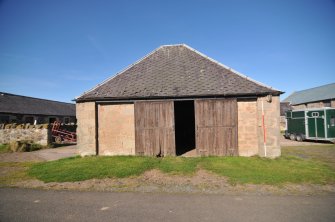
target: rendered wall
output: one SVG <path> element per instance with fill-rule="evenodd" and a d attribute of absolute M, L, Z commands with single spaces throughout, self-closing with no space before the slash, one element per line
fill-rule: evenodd
<path fill-rule="evenodd" d="M 267 97 L 259 97 L 257 100 L 258 125 L 259 151 L 259 156 L 265 156 L 265 148 L 266 146 L 266 156 L 272 158 L 277 157 L 281 155 L 280 140 L 280 101 L 279 96 L 273 96 L 271 102 L 267 102 Z M 263 101 L 264 113 L 264 121 L 266 136 L 266 145 L 265 147 L 263 141 L 264 136 L 262 124 L 262 103 Z"/>
<path fill-rule="evenodd" d="M 257 110 L 257 101 L 238 101 L 238 148 L 240 156 L 249 156 L 258 155 L 259 151 L 258 146 L 259 146 L 258 129 L 258 125 L 257 117 L 258 119 Z"/>
<path fill-rule="evenodd" d="M 134 114 L 134 104 L 123 104 L 119 105 L 98 105 L 99 123 L 99 155 L 135 155 L 135 137 Z"/>
<path fill-rule="evenodd" d="M 87 102 L 83 103 L 77 103 L 76 106 L 77 128 L 77 144 L 78 150 L 80 155 L 84 156 L 89 155 L 94 155 L 96 154 L 95 133 L 95 103 L 93 102 Z"/>

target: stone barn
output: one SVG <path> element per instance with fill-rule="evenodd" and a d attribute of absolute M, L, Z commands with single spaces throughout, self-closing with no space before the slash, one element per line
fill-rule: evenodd
<path fill-rule="evenodd" d="M 160 156 L 251 156 L 255 155 L 271 157 L 280 156 L 281 152 L 279 143 L 280 131 L 280 102 L 279 97 L 282 92 L 255 81 L 214 60 L 186 45 L 182 44 L 161 46 L 124 70 L 85 93 L 76 99 L 78 146 L 81 155 L 137 155 Z"/>
<path fill-rule="evenodd" d="M 32 125 L 39 124 L 53 123 L 54 121 L 58 121 L 65 124 L 74 124 L 76 121 L 76 117 L 75 104 L 49 100 L 44 99 L 12 94 L 4 92 L 0 92 L 0 125 L 5 124 L 13 123 L 22 124 L 26 124 L 28 123 Z"/>

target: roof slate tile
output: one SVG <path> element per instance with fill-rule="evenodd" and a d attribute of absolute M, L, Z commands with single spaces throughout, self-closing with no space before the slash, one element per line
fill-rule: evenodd
<path fill-rule="evenodd" d="M 105 99 L 140 99 L 160 97 L 186 97 L 191 96 L 195 97 L 212 96 L 228 96 L 270 94 L 277 95 L 282 93 L 280 91 L 254 81 L 207 57 L 186 45 L 173 45 L 171 46 L 162 46 L 152 52 L 142 59 L 125 70 L 89 91 L 80 96 L 77 101 Z"/>
<path fill-rule="evenodd" d="M 304 90 L 295 92 L 290 95 L 285 99 L 284 98 L 283 102 L 290 102 L 291 105 L 295 105 L 313 102 L 325 100 L 335 99 L 335 83 L 330 83 L 332 84 L 329 84 Z"/>
<path fill-rule="evenodd" d="M 75 116 L 76 114 L 75 104 L 55 101 L 36 98 L 18 95 L 6 93 L 4 92 L 0 92 L 0 113 L 26 114 L 37 115 L 63 116 Z"/>

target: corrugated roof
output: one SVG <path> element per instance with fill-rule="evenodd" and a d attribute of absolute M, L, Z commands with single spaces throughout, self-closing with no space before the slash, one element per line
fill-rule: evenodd
<path fill-rule="evenodd" d="M 285 99 L 284 98 L 283 102 L 289 102 L 293 105 L 308 103 L 318 101 L 333 99 L 335 98 L 335 83 L 330 83 L 332 84 L 329 84 L 313 88 L 295 92 L 293 93 Z"/>
<path fill-rule="evenodd" d="M 186 45 L 183 44 L 179 45 L 174 45 L 162 46 L 152 52 L 134 64 L 80 96 L 77 101 L 105 99 L 138 99 L 153 98 L 182 97 L 229 96 L 263 95 L 268 94 L 278 95 L 282 93 L 280 91 L 253 80 L 210 58 Z"/>
<path fill-rule="evenodd" d="M 39 115 L 62 116 L 75 116 L 75 104 L 61 102 L 42 99 L 24 96 L 18 95 L 2 92 L 0 92 L 0 113 L 26 114 L 35 115 Z"/>

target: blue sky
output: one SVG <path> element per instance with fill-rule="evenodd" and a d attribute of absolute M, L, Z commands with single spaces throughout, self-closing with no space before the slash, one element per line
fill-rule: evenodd
<path fill-rule="evenodd" d="M 335 82 L 335 0 L 226 0 L 216 1 L 212 0 L 174 1 L 144 0 L 140 1 L 66 0 L 0 0 L 0 91 L 68 102 L 136 61 L 161 45 L 184 43 L 222 63 L 256 80 L 286 92 L 282 98 L 295 91 Z"/>

